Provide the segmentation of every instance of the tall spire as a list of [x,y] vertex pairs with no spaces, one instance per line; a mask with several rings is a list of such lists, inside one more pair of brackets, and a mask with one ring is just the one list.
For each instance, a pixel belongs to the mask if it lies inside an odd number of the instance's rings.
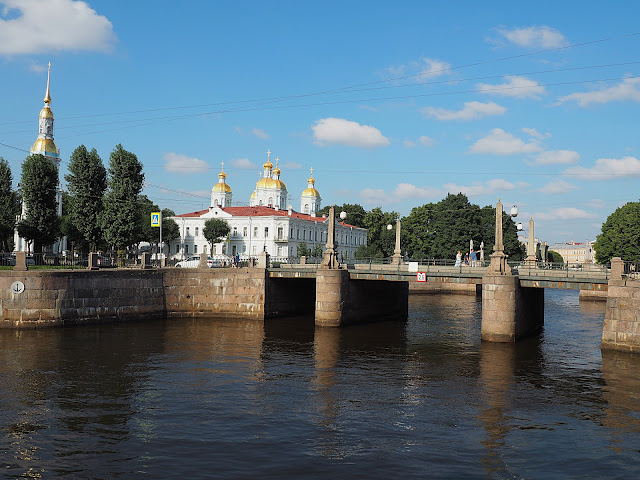
[[51,63],[49,60],[48,67],[48,74],[46,92],[44,99],[44,103],[46,104],[50,104],[51,103],[50,90],[50,77]]

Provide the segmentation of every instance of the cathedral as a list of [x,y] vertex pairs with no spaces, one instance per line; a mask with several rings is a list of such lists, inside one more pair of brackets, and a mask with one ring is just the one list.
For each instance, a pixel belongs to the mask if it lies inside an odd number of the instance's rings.
[[[30,154],[39,154],[53,162],[58,173],[61,159],[59,151],[55,143],[53,134],[54,118],[51,108],[50,83],[50,79],[51,63],[49,63],[46,91],[44,99],[44,105],[39,115],[39,131],[37,139],[30,150]],[[19,236],[17,229],[14,232],[14,251],[30,251],[31,247],[30,242]],[[51,246],[46,247],[46,250],[55,253],[60,253],[66,249],[66,237],[58,240]],[[62,215],[62,191],[58,180],[58,187],[56,191],[56,200],[58,217]],[[26,208],[23,201],[21,214],[17,221],[24,219],[26,215]]]
[[[232,206],[232,188],[227,182],[223,164],[218,176],[218,182],[212,187],[210,208],[173,217],[180,229],[180,238],[170,243],[170,258],[182,258],[205,252],[212,256],[221,258],[238,255],[244,258],[266,252],[273,257],[295,257],[303,244],[312,251],[318,246],[323,248],[327,241],[328,227],[328,218],[315,214],[321,207],[321,196],[315,185],[313,169],[300,198],[300,212],[294,211],[288,200],[288,189],[282,179],[277,157],[275,169],[270,159],[271,152],[268,151],[261,175],[249,200],[249,206]],[[336,241],[336,251],[341,259],[353,258],[356,250],[367,242],[367,230],[337,220],[335,229]],[[230,228],[230,233],[224,241],[214,245],[214,251],[209,253],[209,245],[203,234],[204,223],[211,218],[225,219]]]

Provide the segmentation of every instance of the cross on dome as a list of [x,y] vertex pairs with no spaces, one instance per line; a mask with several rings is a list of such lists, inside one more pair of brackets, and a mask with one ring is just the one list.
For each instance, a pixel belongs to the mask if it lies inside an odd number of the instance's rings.
[[270,161],[270,154],[272,153],[269,148],[267,152],[266,152],[268,156],[268,161]]

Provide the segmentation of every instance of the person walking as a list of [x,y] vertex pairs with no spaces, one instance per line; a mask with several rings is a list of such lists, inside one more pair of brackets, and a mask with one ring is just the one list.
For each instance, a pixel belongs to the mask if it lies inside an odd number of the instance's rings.
[[465,252],[464,259],[464,264],[465,266],[469,266],[469,253],[467,252]]
[[457,267],[461,266],[461,264],[462,256],[460,251],[457,251],[455,262],[455,265],[453,265]]
[[470,262],[472,267],[476,267],[477,265],[477,252],[472,248],[470,252]]

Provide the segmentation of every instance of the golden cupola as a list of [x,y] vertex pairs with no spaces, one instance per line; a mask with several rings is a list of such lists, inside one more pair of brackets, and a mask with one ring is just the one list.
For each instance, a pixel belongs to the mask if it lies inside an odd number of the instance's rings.
[[312,175],[313,175],[313,169],[311,169],[311,175],[308,180],[308,187],[302,192],[302,196],[305,197],[320,197],[318,190],[316,190],[314,186],[315,184],[315,180]]
[[50,71],[51,63],[49,62],[48,74],[46,91],[44,99],[44,106],[39,115],[39,129],[38,138],[31,148],[30,153],[35,154],[39,154],[53,158],[59,161],[59,150],[55,144],[53,134],[54,117],[50,107],[51,103],[50,88]]
[[320,210],[321,200],[320,194],[316,188],[315,190],[315,180],[313,177],[313,168],[311,168],[311,174],[308,180],[307,188],[302,192],[301,197],[301,212],[314,216],[316,211]]
[[230,186],[226,183],[226,179],[227,175],[224,171],[224,161],[221,164],[221,170],[218,175],[218,181],[213,187],[211,193],[211,207],[217,206],[223,208],[231,206],[232,190]]

